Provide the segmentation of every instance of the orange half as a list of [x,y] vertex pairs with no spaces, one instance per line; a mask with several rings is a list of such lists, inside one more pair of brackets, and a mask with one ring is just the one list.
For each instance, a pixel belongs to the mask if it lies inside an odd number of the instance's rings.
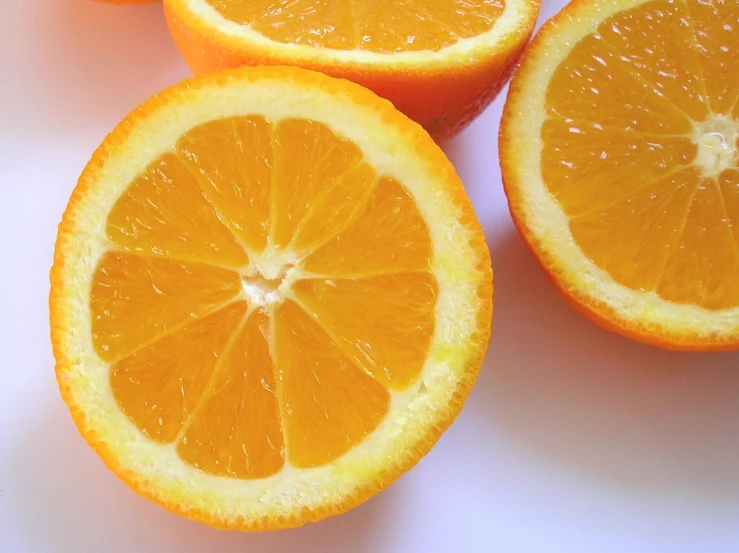
[[514,220],[549,274],[568,297],[602,325],[642,341],[674,349],[735,349],[739,344],[739,76],[736,53],[739,49],[739,3],[730,0],[622,0],[606,3],[593,0],[578,0],[541,28],[511,84],[500,133],[502,172]]
[[384,101],[359,86],[298,68],[255,68],[192,79],[156,95],[130,114],[95,153],[75,189],[60,227],[51,279],[51,328],[60,389],[81,432],[110,468],[136,491],[174,511],[218,527],[253,530],[295,526],[344,511],[384,488],[425,454],[458,413],[480,367],[491,328],[491,274],[485,240],[453,167],[425,132]]

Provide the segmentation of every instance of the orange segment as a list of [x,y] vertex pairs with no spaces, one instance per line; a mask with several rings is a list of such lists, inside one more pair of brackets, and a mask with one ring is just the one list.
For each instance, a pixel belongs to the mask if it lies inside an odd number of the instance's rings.
[[739,67],[736,54],[739,49],[739,3],[733,0],[687,0],[687,5],[690,16],[690,21],[694,30],[695,41],[703,68],[704,80],[711,108],[715,114],[730,114],[739,98]]
[[615,281],[636,290],[653,291],[665,271],[666,258],[670,252],[679,249],[679,240],[695,189],[695,183],[699,178],[698,170],[691,167],[672,175],[662,177],[635,188],[608,206],[594,202],[594,209],[572,218],[569,225],[573,236],[585,255],[609,273]]
[[662,277],[656,289],[657,293],[668,301],[696,305],[710,309],[723,309],[739,306],[739,286],[734,285],[739,281],[739,254],[720,189],[714,179],[697,179],[692,182],[694,195],[682,227],[679,239],[669,252]]
[[[547,90],[546,103],[547,110],[550,115],[627,130],[655,133],[689,133],[691,129],[690,121],[686,115],[658,95],[654,85],[638,78],[635,65],[623,54],[596,33],[582,39],[572,50],[566,59],[555,71]],[[640,40],[638,32],[633,32],[627,36],[648,49],[648,40]]]
[[93,276],[90,306],[92,321],[92,337],[96,352],[104,361],[111,362],[130,354],[139,349],[234,300],[241,290],[241,283],[237,273],[213,267],[138,256],[124,253],[108,253],[100,261]]
[[729,223],[732,230],[735,242],[739,245],[739,169],[725,170],[719,177],[718,182],[720,188],[721,198],[725,204],[725,208]]
[[246,325],[239,329],[230,346],[224,354],[212,379],[211,390],[196,414],[178,446],[177,450],[182,459],[196,467],[213,474],[241,478],[262,478],[276,473],[284,466],[283,446],[272,361],[267,340],[270,332],[268,317],[261,311],[254,311],[249,317]]
[[696,155],[696,146],[690,138],[659,135],[645,135],[641,133],[562,119],[549,119],[542,125],[542,174],[548,190],[554,195],[564,211],[571,216],[599,210],[640,190],[649,183],[690,164]]
[[335,2],[328,0],[295,0],[277,3],[269,0],[237,0],[226,2],[219,0],[204,0],[227,20],[251,27],[266,37],[275,40],[328,48],[353,48],[357,38],[347,36],[346,29],[352,25],[350,13]]
[[304,468],[318,466],[334,460],[364,439],[380,423],[388,409],[390,400],[388,392],[378,383],[359,368],[338,348],[336,343],[300,308],[293,301],[287,301],[277,309],[275,316],[274,345],[284,401],[283,411],[288,457],[292,465]]
[[222,119],[203,124],[191,130],[177,142],[177,151],[184,163],[197,178],[205,195],[218,211],[241,242],[257,253],[265,248],[269,230],[272,169],[273,164],[271,123],[261,116],[247,116]]
[[313,198],[311,210],[296,228],[292,246],[296,251],[303,252],[309,251],[325,243],[338,235],[354,220],[366,203],[375,183],[376,173],[367,163],[359,163],[332,183],[328,183],[317,197]]
[[337,186],[336,181],[360,162],[362,155],[356,145],[338,136],[325,125],[311,121],[291,119],[279,122],[276,126],[273,137],[275,152],[274,218],[272,228],[272,237],[274,245],[279,248],[283,248],[290,244],[299,225],[308,214],[318,198],[329,188]]
[[380,2],[371,3],[363,2],[353,2],[354,12],[354,22],[358,30],[354,48],[382,53],[389,53],[426,50],[437,51],[454,44],[462,39],[475,37],[490,30],[505,8],[505,0],[448,0],[444,2],[420,2],[416,0],[387,0]]
[[501,131],[501,165],[513,216],[542,263],[563,291],[602,325],[649,343],[680,349],[733,349],[739,345],[739,234],[739,200],[734,182],[739,164],[739,119],[735,108],[739,92],[739,77],[733,52],[739,47],[739,3],[720,0],[622,0],[610,3],[584,0],[572,4],[541,30],[512,84]]
[[406,273],[355,280],[306,280],[297,282],[294,287],[296,295],[316,321],[325,328],[349,356],[383,385],[394,390],[403,390],[416,380],[424,364],[434,330],[433,315],[438,289],[435,279],[428,273]]
[[107,225],[108,236],[116,246],[131,251],[185,260],[193,260],[220,264],[234,267],[245,266],[248,262],[247,256],[226,227],[221,223],[212,206],[208,203],[196,181],[179,158],[172,154],[165,154],[150,165],[147,170],[128,187],[109,214]]
[[704,121],[709,113],[708,99],[700,61],[694,40],[694,35],[686,7],[683,3],[665,0],[658,0],[636,8],[618,13],[598,26],[598,34],[608,43],[614,47],[616,52],[627,59],[632,70],[638,74],[652,87],[695,121]]
[[113,364],[110,370],[110,386],[119,406],[134,423],[148,436],[161,443],[169,443],[175,439],[203,397],[208,383],[226,344],[235,328],[246,312],[246,305],[242,302],[232,304],[209,316],[194,322]]
[[303,266],[307,271],[320,275],[329,275],[338,277],[361,276],[385,272],[422,271],[427,270],[432,257],[432,249],[427,226],[412,199],[400,183],[386,177],[381,179],[366,204],[348,227],[305,259]]

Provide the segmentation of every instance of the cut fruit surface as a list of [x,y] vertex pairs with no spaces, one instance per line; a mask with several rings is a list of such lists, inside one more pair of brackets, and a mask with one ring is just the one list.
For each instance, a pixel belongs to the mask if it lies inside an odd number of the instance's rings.
[[421,124],[436,138],[446,138],[458,132],[486,107],[503,85],[533,29],[539,7],[539,0],[378,0],[372,2],[335,0],[306,1],[284,0],[164,0],[164,7],[170,29],[176,43],[194,72],[202,73],[244,65],[295,65],[358,82],[391,101],[396,107]]
[[202,0],[226,20],[247,26],[268,39],[287,44],[304,44],[316,47],[340,50],[363,50],[380,53],[389,53],[427,50],[437,51],[468,38],[474,38],[490,30],[503,13],[506,4],[505,0],[451,0],[421,3],[416,0],[406,0],[344,3],[333,0],[324,0],[320,2],[282,2],[276,10],[274,0],[252,1]]
[[83,436],[117,474],[136,491],[174,511],[218,527],[260,529],[294,526],[344,511],[382,489],[424,455],[457,414],[477,375],[489,336],[492,311],[492,277],[485,240],[454,169],[428,135],[389,104],[358,85],[295,68],[249,68],[193,79],[158,94],[129,115],[94,155],[76,187],[60,227],[51,279],[51,324],[59,387]]
[[605,326],[645,342],[675,349],[733,349],[739,347],[739,197],[736,176],[739,163],[739,66],[733,53],[739,48],[739,3],[721,0],[621,0],[607,4],[593,0],[577,0],[542,27],[512,81],[500,133],[501,166],[512,215],[524,238],[562,291],[590,316]]

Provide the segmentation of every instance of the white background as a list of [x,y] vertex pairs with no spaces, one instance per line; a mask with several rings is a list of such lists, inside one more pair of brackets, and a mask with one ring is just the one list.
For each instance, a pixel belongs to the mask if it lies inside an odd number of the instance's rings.
[[[0,423],[0,553],[144,553],[237,552],[395,553],[478,552],[513,553],[712,553],[739,552],[739,355],[676,354],[645,347],[601,330],[573,311],[558,295],[513,230],[501,186],[496,141],[502,96],[464,133],[444,146],[467,188],[487,234],[495,271],[495,323],[490,350],[477,385],[460,417],[426,458],[385,492],[347,514],[294,530],[261,535],[219,532],[171,514],[141,498],[116,479],[78,435],[56,388],[49,338],[47,297],[56,227],[77,178],[93,150],[127,112],[150,95],[190,74],[167,35],[160,5],[113,7],[82,0],[0,0]],[[554,14],[564,1],[544,0],[540,21]]]

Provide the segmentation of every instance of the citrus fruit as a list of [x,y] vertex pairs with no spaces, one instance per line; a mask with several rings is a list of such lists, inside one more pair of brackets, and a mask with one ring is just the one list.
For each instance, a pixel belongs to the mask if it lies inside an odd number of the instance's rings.
[[284,0],[165,0],[164,9],[173,38],[194,73],[210,72],[230,67],[267,64],[295,65],[354,81],[371,89],[423,126],[437,139],[447,138],[458,132],[483,110],[502,87],[533,29],[540,0],[390,0],[360,1],[326,0],[319,2]]
[[386,487],[427,452],[458,413],[478,373],[489,337],[492,312],[492,273],[484,237],[455,170],[425,131],[371,92],[355,84],[297,68],[263,67],[238,69],[188,80],[155,96],[128,115],[95,152],[72,195],[59,230],[51,279],[51,325],[58,386],[82,435],[119,477],[141,494],[178,513],[218,527],[256,530],[295,526],[344,511]]
[[522,59],[510,87],[500,131],[500,156],[504,183],[514,221],[549,275],[575,305],[603,326],[644,342],[674,349],[705,350],[739,347],[739,98],[739,68],[735,54],[739,48],[739,3],[733,0],[622,0],[611,2],[577,0],[544,25]]

